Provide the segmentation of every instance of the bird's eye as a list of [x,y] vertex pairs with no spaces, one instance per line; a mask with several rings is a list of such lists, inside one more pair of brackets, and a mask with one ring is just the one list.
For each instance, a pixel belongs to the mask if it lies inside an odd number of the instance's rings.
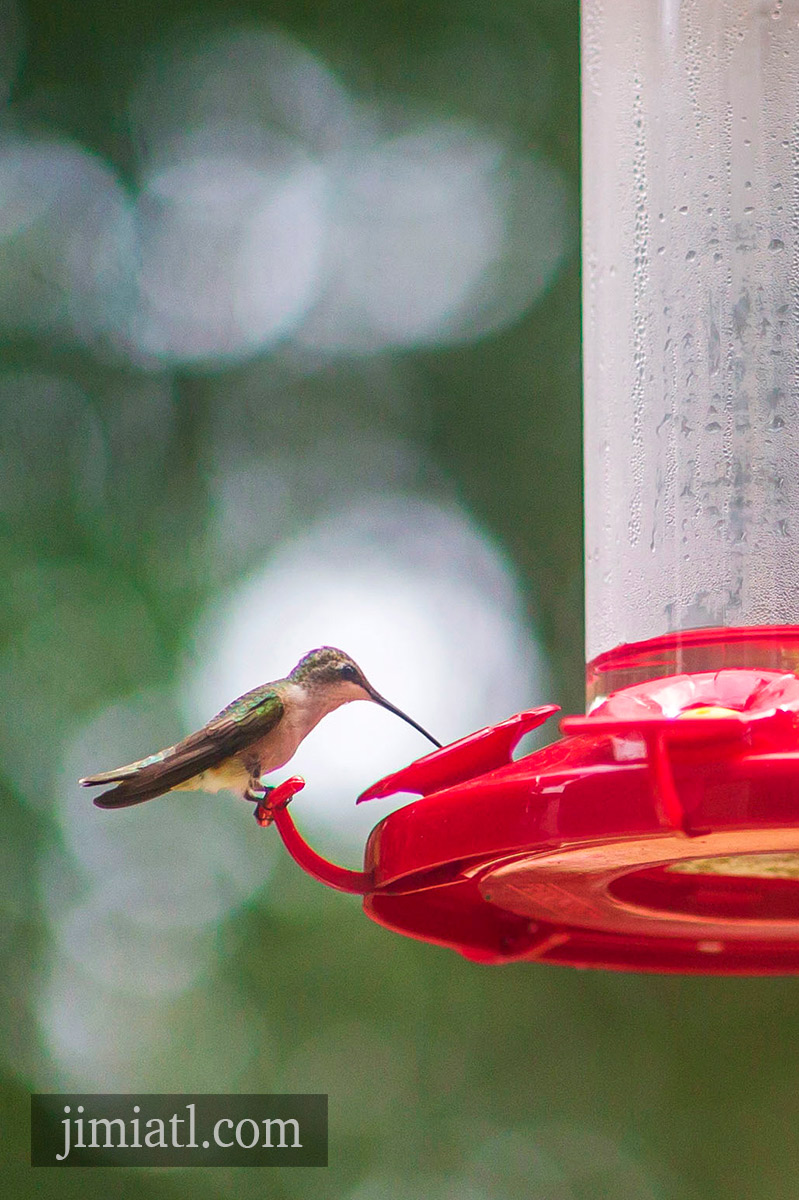
[[357,673],[354,667],[348,664],[341,664],[339,667],[339,672],[342,679],[350,681],[357,681]]

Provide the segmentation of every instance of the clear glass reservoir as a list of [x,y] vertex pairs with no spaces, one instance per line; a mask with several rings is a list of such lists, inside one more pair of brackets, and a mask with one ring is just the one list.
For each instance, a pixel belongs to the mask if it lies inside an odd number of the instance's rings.
[[583,0],[584,301],[587,660],[623,645],[665,638],[679,647],[682,630],[799,625],[799,0]]

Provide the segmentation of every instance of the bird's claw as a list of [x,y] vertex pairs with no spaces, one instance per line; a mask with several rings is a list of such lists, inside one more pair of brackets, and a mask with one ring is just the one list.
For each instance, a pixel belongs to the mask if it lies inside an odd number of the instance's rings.
[[258,824],[263,827],[268,827],[274,820],[277,812],[287,807],[292,797],[290,795],[281,802],[276,803],[272,801],[266,803],[262,800],[257,803],[254,813],[255,818]]
[[257,823],[262,827],[267,827],[274,822],[276,813],[287,807],[294,795],[305,786],[304,780],[298,776],[289,778],[276,787],[265,788],[263,796],[257,798],[254,814]]

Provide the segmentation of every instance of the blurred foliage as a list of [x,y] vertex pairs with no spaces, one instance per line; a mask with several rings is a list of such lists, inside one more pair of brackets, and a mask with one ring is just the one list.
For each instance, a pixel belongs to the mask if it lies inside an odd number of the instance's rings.
[[[329,894],[273,850],[269,884],[214,929],[214,964],[178,1001],[153,1001],[161,1042],[140,1047],[164,1066],[147,1078],[151,1090],[213,1088],[215,1064],[236,1056],[241,1091],[330,1091],[331,1165],[327,1171],[160,1173],[99,1170],[32,1175],[25,1166],[27,1089],[59,1088],[64,1064],[50,1061],[41,999],[54,979],[53,915],[81,884],[54,816],[64,746],[86,720],[123,697],[172,688],[190,630],[205,605],[309,517],[293,499],[286,518],[228,562],[210,534],[215,519],[214,460],[236,398],[264,387],[265,426],[249,439],[259,455],[272,445],[286,453],[335,432],[364,447],[389,432],[418,456],[403,486],[455,499],[510,557],[551,668],[552,694],[528,697],[580,709],[583,687],[579,305],[578,247],[573,232],[562,266],[522,315],[501,328],[458,344],[394,347],[372,357],[296,364],[283,348],[252,363],[152,364],[148,369],[41,327],[10,329],[4,343],[0,415],[6,467],[0,561],[7,590],[2,612],[3,760],[3,965],[0,1006],[5,1046],[0,1110],[8,1194],[153,1197],[185,1194],[391,1200],[464,1196],[479,1200],[790,1197],[796,1193],[795,985],[792,981],[653,978],[532,967],[480,969],[443,950],[402,940],[367,922],[352,898]],[[577,205],[579,84],[577,0],[500,0],[488,8],[466,0],[435,3],[219,3],[173,0],[126,5],[50,0],[23,9],[21,66],[12,88],[12,121],[27,131],[56,131],[104,158],[132,185],[143,153],[129,122],[129,96],[148,53],[169,39],[244,25],[278,26],[325,61],[358,97],[429,115],[477,122],[554,163]],[[112,1002],[89,975],[76,973],[73,992],[59,999],[77,1011]],[[119,1090],[78,1045],[84,1089]],[[442,52],[455,35],[473,51],[470,70],[457,71]],[[377,441],[382,471],[389,451]]]

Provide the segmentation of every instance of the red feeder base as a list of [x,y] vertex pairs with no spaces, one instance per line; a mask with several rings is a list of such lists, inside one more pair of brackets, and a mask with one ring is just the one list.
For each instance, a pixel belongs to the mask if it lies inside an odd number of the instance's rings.
[[[300,837],[285,807],[274,816],[289,851],[307,871],[334,887],[363,894],[366,913],[388,929],[452,948],[481,963],[535,961],[575,966],[672,972],[761,974],[799,972],[799,681],[794,674],[775,670],[728,669],[659,679],[618,691],[588,716],[563,720],[564,739],[513,762],[512,753],[521,737],[557,711],[553,705],[530,710],[438,750],[366,790],[361,801],[408,791],[422,796],[377,824],[367,843],[364,872],[346,871],[317,856]],[[296,776],[269,797],[273,807],[303,785]]]

